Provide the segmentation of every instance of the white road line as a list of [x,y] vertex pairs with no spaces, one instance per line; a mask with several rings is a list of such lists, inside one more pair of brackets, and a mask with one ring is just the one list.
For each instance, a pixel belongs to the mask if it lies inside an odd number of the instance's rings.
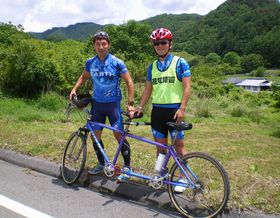
[[39,211],[24,205],[20,203],[6,197],[0,194],[0,205],[1,205],[6,208],[19,214],[29,218],[39,218],[37,217],[44,218],[52,218],[52,217]]

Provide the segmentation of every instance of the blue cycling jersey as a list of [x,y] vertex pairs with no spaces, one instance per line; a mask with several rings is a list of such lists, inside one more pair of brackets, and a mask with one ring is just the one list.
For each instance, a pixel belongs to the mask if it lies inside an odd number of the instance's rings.
[[124,74],[128,72],[127,68],[123,61],[122,61],[113,55],[109,53],[106,57],[104,62],[101,62],[97,55],[92,58],[88,59],[85,65],[85,70],[90,73],[90,77],[92,82],[93,90],[93,99],[99,102],[114,102],[121,101],[122,97],[120,86],[120,82],[121,74]]

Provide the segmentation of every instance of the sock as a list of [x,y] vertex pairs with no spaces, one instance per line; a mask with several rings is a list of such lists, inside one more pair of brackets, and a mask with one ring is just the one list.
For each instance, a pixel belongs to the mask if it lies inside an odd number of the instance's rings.
[[[105,165],[104,157],[103,156],[96,143],[97,142],[93,142],[93,146],[99,162],[101,165]],[[104,145],[101,139],[99,142],[101,145],[103,149],[104,147]]]
[[125,139],[122,146],[121,151],[124,161],[124,165],[129,168],[130,168],[130,146],[127,140]]

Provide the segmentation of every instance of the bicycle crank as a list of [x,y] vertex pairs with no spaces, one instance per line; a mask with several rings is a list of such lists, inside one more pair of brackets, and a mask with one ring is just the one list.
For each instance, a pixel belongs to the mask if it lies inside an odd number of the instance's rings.
[[159,189],[163,187],[164,183],[163,183],[165,178],[169,177],[168,176],[168,174],[164,175],[166,176],[155,175],[152,177],[151,178],[149,182],[149,186],[150,186],[155,189]]
[[111,177],[114,175],[114,170],[115,172],[114,168],[115,169],[113,164],[109,163],[107,163],[104,168],[104,172],[106,176]]

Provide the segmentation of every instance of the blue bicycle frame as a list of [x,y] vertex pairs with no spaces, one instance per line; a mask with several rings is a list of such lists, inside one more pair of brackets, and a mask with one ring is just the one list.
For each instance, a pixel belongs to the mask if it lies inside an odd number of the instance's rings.
[[[198,179],[197,177],[186,164],[181,161],[180,157],[178,157],[176,152],[174,148],[174,140],[171,146],[165,145],[148,139],[143,137],[128,133],[128,126],[126,130],[120,130],[114,127],[104,124],[88,120],[85,126],[90,132],[93,138],[101,152],[104,158],[106,164],[111,164],[115,166],[124,141],[126,137],[132,138],[146,143],[151,144],[157,147],[167,150],[166,158],[159,173],[160,176],[162,177],[166,176],[166,171],[168,162],[171,156],[174,160],[188,181],[188,183],[172,182],[167,179],[164,179],[164,184],[169,185],[174,185],[174,186],[178,185],[183,186],[189,188],[195,188],[195,185],[191,178],[192,178],[196,181]],[[104,128],[120,133],[122,136],[118,147],[114,157],[113,162],[111,162],[106,154],[94,132],[93,127],[96,126]],[[128,172],[122,170],[122,172],[130,176],[137,177],[146,180],[151,180],[152,177],[141,174],[136,173],[132,171]],[[136,122],[134,122],[128,122],[132,124]],[[175,134],[175,139],[177,136]]]

